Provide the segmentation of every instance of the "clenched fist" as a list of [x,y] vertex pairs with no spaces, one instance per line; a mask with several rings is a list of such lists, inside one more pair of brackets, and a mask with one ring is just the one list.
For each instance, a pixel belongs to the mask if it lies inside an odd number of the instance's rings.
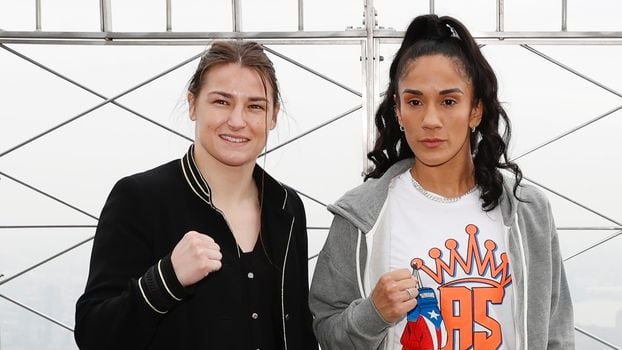
[[406,269],[400,269],[383,274],[379,279],[372,293],[372,300],[374,305],[384,320],[391,323],[399,321],[406,316],[407,312],[414,308],[417,304],[416,297],[418,294],[416,278],[412,275],[410,270]]
[[195,284],[212,272],[217,271],[221,268],[222,264],[221,262],[222,256],[219,245],[209,236],[195,231],[188,231],[177,244],[173,250],[171,257],[171,261],[177,278],[181,285],[185,287]]

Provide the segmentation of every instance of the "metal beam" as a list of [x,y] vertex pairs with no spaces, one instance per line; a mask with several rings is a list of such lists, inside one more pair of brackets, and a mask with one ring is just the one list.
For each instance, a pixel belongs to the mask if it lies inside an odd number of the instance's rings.
[[298,0],[298,31],[303,31],[304,29],[304,1],[302,0]]
[[171,0],[166,0],[166,32],[171,32],[172,30],[172,7]]
[[[116,41],[150,42],[173,41],[185,41],[189,44],[218,39],[225,39],[278,40],[284,42],[290,42],[295,39],[306,40],[372,39],[396,39],[392,42],[400,42],[405,32],[388,29],[369,28],[369,30],[355,29],[340,31],[298,31],[288,32],[284,31],[262,32],[156,32],[70,32],[48,31],[0,31],[0,42],[20,40],[23,44],[36,40],[49,40],[64,41],[75,44],[90,43],[97,41],[107,41],[112,43]],[[473,32],[473,37],[479,41],[484,40],[491,43],[509,41],[513,44],[518,44],[526,42],[542,42],[563,44],[580,42],[590,44],[598,44],[602,43],[622,45],[622,31],[496,31],[492,32]],[[372,18],[372,24],[375,23],[374,11],[370,11]]]
[[112,24],[111,5],[110,0],[99,0],[100,12],[100,31],[105,33],[112,30]]
[[499,32],[503,32],[504,30],[504,0],[497,0],[496,3],[496,31]]
[[0,152],[0,157],[2,157],[21,148],[26,145],[54,131],[67,125],[113,101],[120,98],[141,87],[146,85],[175,70],[193,61],[202,55],[199,53],[148,79],[131,88],[124,91],[96,105],[61,123],[7,150],[1,153]]
[[[0,43],[0,47],[48,72],[100,98],[104,100],[109,99],[104,95],[100,94],[93,90],[71,79],[25,55]],[[120,108],[159,127],[188,141],[194,141],[191,138],[158,122],[116,101],[109,102]]]
[[562,0],[562,4],[561,23],[561,30],[563,31],[567,31],[567,0]]
[[578,332],[583,334],[603,345],[615,350],[620,350],[621,348],[615,345],[608,342],[603,339],[592,334],[576,326],[575,325],[575,330]]
[[2,298],[28,311],[33,313],[38,316],[51,322],[63,328],[72,332],[73,332],[73,329],[69,326],[53,318],[38,311],[7,296],[2,294],[0,294],[0,298]]
[[41,4],[41,0],[35,0],[35,14],[36,12],[35,19],[35,27],[37,31],[40,31],[42,29],[41,22],[42,13]]
[[361,97],[362,93],[347,86],[342,84],[335,80],[303,64],[268,47],[264,46],[265,51],[266,51],[284,60],[297,66],[302,69],[323,79],[357,96]]

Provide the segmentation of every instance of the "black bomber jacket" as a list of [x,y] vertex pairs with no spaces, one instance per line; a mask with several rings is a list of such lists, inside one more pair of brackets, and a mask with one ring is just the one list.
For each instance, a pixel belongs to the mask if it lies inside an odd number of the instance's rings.
[[[237,245],[221,213],[212,205],[209,185],[201,176],[193,159],[193,146],[182,159],[170,162],[148,171],[123,178],[113,188],[103,208],[94,239],[88,279],[84,293],[76,303],[75,339],[80,349],[241,349],[240,337],[245,337],[236,328],[236,320],[230,317],[232,305],[226,302],[230,296],[230,285],[215,272],[190,288],[183,288],[176,278],[170,259],[172,250],[185,233],[191,230],[207,233],[221,246],[223,268],[232,258]],[[274,286],[280,298],[274,302],[279,311],[279,331],[283,343],[279,348],[291,350],[318,348],[311,326],[312,319],[308,306],[308,278],[306,221],[303,203],[294,191],[276,181],[256,165],[253,176],[263,194],[262,213],[262,230],[270,233],[263,242],[273,264],[279,268],[278,285]]]

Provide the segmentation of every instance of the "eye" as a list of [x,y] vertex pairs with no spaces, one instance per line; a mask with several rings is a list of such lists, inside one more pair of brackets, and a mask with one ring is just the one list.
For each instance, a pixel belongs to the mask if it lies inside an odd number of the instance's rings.
[[228,105],[228,102],[226,100],[222,99],[216,99],[211,102],[217,105]]
[[442,104],[448,106],[454,105],[458,102],[456,100],[448,98],[447,98],[442,101]]
[[407,104],[411,106],[421,106],[422,104],[423,103],[419,100],[417,99],[412,99],[408,101]]
[[256,110],[258,110],[262,111],[266,109],[265,108],[263,105],[255,104],[251,104],[250,106],[249,104],[249,109]]

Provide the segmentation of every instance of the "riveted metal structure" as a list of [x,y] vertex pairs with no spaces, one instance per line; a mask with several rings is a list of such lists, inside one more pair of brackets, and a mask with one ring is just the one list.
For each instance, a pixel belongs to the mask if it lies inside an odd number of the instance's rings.
[[[622,76],[618,65],[622,57],[622,26],[608,15],[622,9],[615,1],[600,9],[561,0],[546,6],[531,0],[533,7],[522,13],[520,1],[499,0],[455,1],[345,1],[342,8],[326,1],[272,0],[259,5],[248,0],[139,2],[138,8],[110,0],[83,2],[40,0],[0,3],[0,195],[0,349],[73,349],[73,304],[84,288],[92,239],[107,192],[118,178],[180,156],[193,138],[192,127],[185,117],[184,87],[202,51],[216,39],[258,40],[276,64],[286,111],[279,116],[279,127],[259,161],[274,175],[297,190],[303,198],[309,216],[310,273],[326,236],[331,217],[323,207],[363,180],[360,175],[369,165],[365,155],[375,141],[374,113],[385,86],[388,67],[410,18],[423,13],[452,14],[469,26],[500,78],[501,93],[513,123],[515,137],[511,155],[524,171],[526,180],[545,190],[552,203],[574,301],[577,345],[581,349],[619,349],[622,345],[622,284],[614,274],[621,262],[622,214],[619,209],[622,188],[619,184],[622,122]],[[73,29],[70,5],[90,3],[78,16],[91,18],[88,29]],[[588,25],[581,19],[585,16],[602,16]],[[154,12],[158,20],[142,29]],[[220,24],[203,23],[202,15]],[[530,28],[531,17],[542,18]],[[27,21],[11,21],[20,15]]]

